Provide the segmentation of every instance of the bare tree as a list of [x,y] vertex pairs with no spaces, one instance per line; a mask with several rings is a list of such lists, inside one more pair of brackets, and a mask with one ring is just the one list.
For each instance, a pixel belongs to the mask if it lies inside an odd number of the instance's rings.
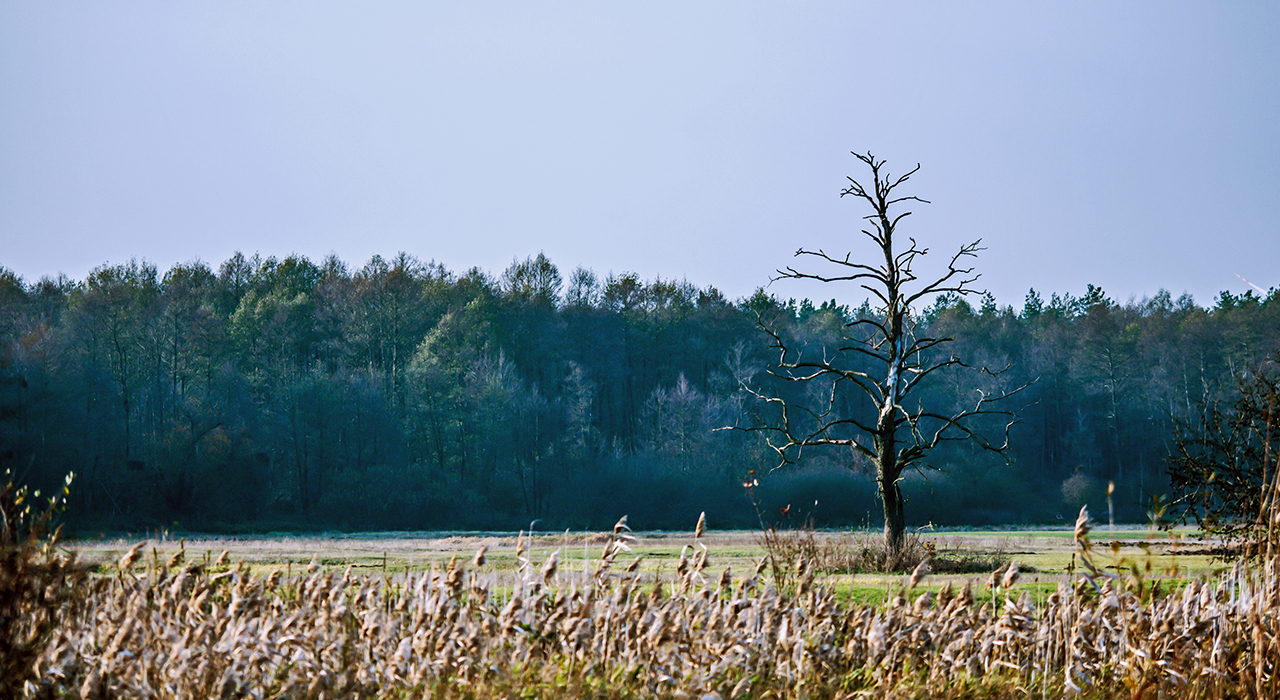
[[[764,432],[780,460],[778,468],[795,463],[806,448],[825,446],[852,449],[851,462],[870,460],[874,465],[883,510],[885,547],[893,553],[901,549],[905,527],[904,498],[899,484],[906,469],[924,467],[930,451],[949,440],[971,440],[985,449],[1004,453],[1016,415],[1003,406],[1018,389],[1002,390],[998,382],[977,391],[973,402],[957,408],[910,406],[906,399],[931,375],[947,368],[967,368],[994,378],[998,372],[972,366],[940,349],[954,338],[917,335],[921,319],[912,312],[916,305],[942,294],[965,295],[982,293],[971,286],[979,277],[964,263],[981,249],[978,241],[962,246],[951,258],[946,270],[930,281],[920,282],[912,267],[928,251],[911,238],[905,247],[894,240],[899,223],[912,212],[899,210],[906,201],[929,202],[896,192],[921,166],[893,179],[884,168],[885,160],[854,153],[872,172],[871,189],[850,177],[850,185],[840,193],[868,203],[873,212],[863,218],[871,224],[862,231],[883,253],[883,265],[855,262],[853,254],[831,255],[822,250],[798,249],[796,256],[815,257],[835,270],[820,275],[786,267],[773,278],[857,283],[877,301],[876,313],[847,322],[835,347],[824,347],[816,357],[770,319],[759,320],[780,360],[769,373],[782,381],[804,383],[811,390],[809,400],[797,401],[744,386],[769,409],[756,414],[756,423],[743,429]],[[1003,439],[997,443],[988,434],[986,419],[993,417],[1003,426]]]
[[1175,446],[1169,458],[1169,474],[1175,499],[1171,504],[1175,516],[1166,523],[1181,522],[1190,515],[1208,536],[1220,537],[1239,547],[1240,552],[1251,557],[1266,553],[1263,547],[1276,545],[1280,511],[1280,480],[1276,476],[1277,452],[1280,444],[1280,355],[1279,351],[1251,370],[1238,377],[1233,391],[1206,392],[1197,410],[1184,419],[1175,418]]

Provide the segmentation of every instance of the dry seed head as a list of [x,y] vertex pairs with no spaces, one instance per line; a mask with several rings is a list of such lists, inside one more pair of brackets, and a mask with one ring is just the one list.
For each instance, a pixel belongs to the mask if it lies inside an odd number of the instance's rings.
[[933,606],[933,597],[931,592],[925,590],[916,600],[913,605],[913,611],[918,615],[920,615]]
[[485,556],[488,548],[487,544],[481,546],[474,556],[473,561],[474,566],[478,568],[484,566],[486,562],[486,558]]
[[123,571],[127,571],[142,557],[142,550],[146,547],[146,542],[140,542],[132,547],[119,561],[119,568]]
[[695,553],[693,560],[693,567],[694,571],[699,573],[705,569],[707,565],[707,549],[701,549]]
[[1019,576],[1019,568],[1016,560],[1010,562],[1006,571],[1001,581],[1001,588],[1008,590],[1015,584]]
[[948,581],[938,590],[938,601],[940,606],[944,606],[952,599],[954,592],[953,587],[950,581]]
[[461,589],[464,570],[462,566],[458,566],[457,555],[453,555],[450,560],[446,575],[445,585],[452,595],[456,595]]
[[1088,534],[1091,530],[1089,513],[1087,506],[1082,506],[1075,525],[1074,534],[1074,540],[1086,553],[1090,548],[1090,544],[1088,538]]
[[558,556],[559,550],[555,550],[548,558],[544,564],[541,573],[542,578],[545,584],[549,585],[557,570],[558,562]]
[[651,602],[656,603],[661,601],[664,595],[662,580],[659,578],[655,578],[655,582],[650,592],[649,598]]
[[705,511],[701,513],[696,525],[694,536],[695,540],[700,538],[705,533],[706,521]]
[[990,589],[994,589],[998,587],[1001,581],[1006,568],[1004,565],[991,572],[986,582],[985,588]]
[[910,576],[909,583],[909,588],[914,589],[922,582],[929,571],[929,559],[925,558],[915,567]]

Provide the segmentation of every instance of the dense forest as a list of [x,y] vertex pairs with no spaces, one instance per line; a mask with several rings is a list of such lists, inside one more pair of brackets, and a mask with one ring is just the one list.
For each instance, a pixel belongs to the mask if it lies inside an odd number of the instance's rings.
[[[818,525],[880,525],[872,468],[846,453],[810,451],[799,464],[780,471],[758,433],[714,429],[740,424],[758,409],[741,386],[769,386],[773,356],[758,325],[763,317],[799,345],[821,352],[843,323],[874,315],[874,308],[781,299],[762,291],[741,301],[685,282],[575,270],[567,278],[543,255],[515,262],[497,278],[475,268],[462,274],[402,254],[353,269],[341,261],[236,256],[215,268],[197,261],[161,272],[146,262],[101,266],[82,281],[45,278],[30,284],[0,267],[0,464],[34,486],[50,488],[75,471],[70,516],[84,530],[181,528],[227,531],[315,529],[490,529],[604,528],[625,513],[638,528],[687,528],[702,510],[715,527],[753,526],[763,519],[812,517]],[[1165,494],[1174,420],[1194,413],[1203,396],[1230,384],[1280,345],[1280,294],[1221,294],[1210,309],[1166,293],[1120,303],[1091,285],[1079,296],[1029,292],[1020,308],[944,294],[915,316],[922,332],[956,338],[943,349],[984,367],[1005,368],[996,381],[1026,388],[1008,453],[1001,456],[957,442],[935,453],[930,466],[906,478],[907,516],[913,526],[1057,522],[1087,503],[1106,512],[1106,483],[1114,481],[1117,519],[1142,520],[1152,497]],[[960,406],[993,378],[958,370],[921,385],[912,400]],[[813,392],[815,387],[777,385],[770,391]]]

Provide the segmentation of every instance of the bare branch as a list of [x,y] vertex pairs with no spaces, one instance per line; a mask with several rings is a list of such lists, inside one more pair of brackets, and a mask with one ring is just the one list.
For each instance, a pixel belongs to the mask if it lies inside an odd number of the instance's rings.
[[[979,247],[981,239],[972,243],[962,246],[958,252],[953,256],[948,266],[948,271],[941,277],[908,297],[904,302],[909,305],[926,296],[950,292],[966,295],[980,292],[967,286],[975,282],[981,276],[973,273],[973,268],[961,268],[956,265],[962,257],[976,257],[977,252],[986,249]],[[957,275],[962,276],[961,280],[950,285],[945,284]]]
[[[900,544],[905,521],[899,482],[904,469],[924,463],[931,451],[946,441],[970,440],[984,449],[1002,454],[1007,451],[1010,429],[1018,420],[1008,401],[1027,387],[979,393],[973,406],[952,412],[923,407],[911,412],[902,407],[907,397],[929,377],[943,370],[966,370],[994,378],[1002,371],[970,366],[956,356],[933,357],[952,337],[916,336],[917,317],[912,314],[913,305],[928,297],[951,293],[962,295],[978,293],[972,286],[980,277],[965,263],[981,251],[980,240],[960,247],[939,276],[911,291],[920,281],[912,265],[930,251],[909,236],[905,247],[895,248],[894,233],[911,212],[898,210],[904,203],[928,201],[912,195],[895,193],[920,169],[920,165],[894,178],[885,169],[885,161],[855,151],[853,155],[871,170],[871,179],[865,182],[851,177],[840,195],[864,201],[872,211],[862,218],[869,223],[860,231],[876,244],[883,263],[877,266],[857,261],[852,252],[841,255],[801,248],[795,254],[837,267],[836,272],[813,272],[785,266],[774,278],[854,283],[878,301],[881,317],[846,321],[833,355],[810,360],[780,329],[760,323],[778,357],[778,365],[767,373],[784,387],[819,382],[824,395],[810,399],[817,405],[805,405],[749,387],[742,387],[769,415],[754,414],[755,425],[743,429],[763,432],[781,467],[799,461],[806,449],[818,447],[848,447],[874,462],[885,518],[886,541],[892,548]],[[985,430],[992,421],[1004,422],[1003,439],[997,440]],[[858,387],[865,399],[849,393],[848,383]],[[860,403],[861,409],[851,407],[850,395]]]

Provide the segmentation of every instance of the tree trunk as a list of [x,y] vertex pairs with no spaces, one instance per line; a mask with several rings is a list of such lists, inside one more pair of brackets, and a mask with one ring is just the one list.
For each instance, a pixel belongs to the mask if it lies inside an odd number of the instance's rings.
[[888,553],[895,554],[900,551],[903,545],[905,526],[905,515],[904,502],[901,491],[897,483],[898,473],[889,474],[881,471],[878,480],[884,519],[884,544]]
[[882,408],[875,444],[877,452],[877,478],[884,519],[884,546],[888,554],[895,555],[901,550],[905,527],[905,516],[904,501],[898,483],[902,468],[897,459],[896,448],[896,433],[891,413],[892,405]]

